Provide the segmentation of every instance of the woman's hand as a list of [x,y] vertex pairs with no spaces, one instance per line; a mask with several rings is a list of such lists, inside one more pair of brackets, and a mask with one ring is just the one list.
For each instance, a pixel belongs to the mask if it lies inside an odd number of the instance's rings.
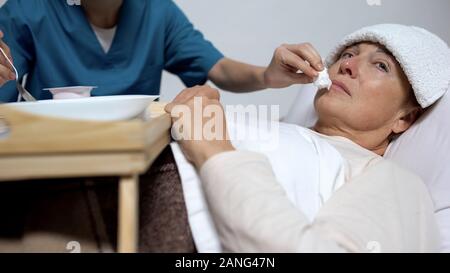
[[185,89],[175,98],[173,102],[167,105],[165,109],[172,117],[173,124],[172,131],[172,135],[179,143],[181,148],[187,159],[195,165],[198,170],[210,158],[215,155],[220,153],[235,150],[228,138],[225,115],[223,108],[219,101],[220,96],[218,91],[208,86],[198,86],[193,88]]
[[287,87],[293,84],[305,84],[313,82],[318,75],[318,73],[324,69],[321,56],[311,44],[307,43],[301,44],[286,44],[281,46],[276,49],[272,60],[269,66],[266,70],[264,74],[265,85],[269,88],[282,88]]
[[[6,58],[0,52],[0,87],[10,80],[15,80],[15,74],[12,69],[12,68]],[[9,47],[2,40],[2,39],[4,35],[2,31],[0,31],[0,46],[7,55],[10,60],[12,61],[11,53]]]

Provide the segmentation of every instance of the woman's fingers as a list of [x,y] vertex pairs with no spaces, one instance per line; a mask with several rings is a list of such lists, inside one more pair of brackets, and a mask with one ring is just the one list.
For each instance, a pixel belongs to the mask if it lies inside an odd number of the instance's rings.
[[[183,152],[188,160],[194,164],[199,169],[210,158],[215,155],[220,153],[235,150],[228,138],[226,127],[226,121],[223,107],[217,99],[211,99],[206,96],[196,96],[183,103],[175,104],[171,113],[173,121],[171,132],[174,139],[178,141]],[[174,108],[177,106],[182,106],[182,108]],[[195,112],[201,113],[199,116]],[[200,100],[200,105],[197,101]]]
[[212,88],[208,85],[205,85],[201,86],[197,86],[183,90],[180,94],[177,95],[173,101],[174,102],[185,102],[194,97],[199,96],[205,96],[209,98],[214,99],[220,100],[220,94],[217,89]]
[[[214,124],[214,130],[213,135],[223,139],[226,133],[225,117],[223,107],[217,99],[211,99],[205,96],[196,96],[183,103],[172,103],[166,107],[166,111],[171,115],[173,124],[172,131],[172,136],[177,140],[209,140],[213,139],[209,131],[205,131],[204,125],[209,124],[211,119]],[[199,115],[195,113],[201,113]]]
[[220,94],[218,90],[210,87],[211,86],[206,85],[204,86],[198,86],[191,88],[186,89],[181,92],[181,93],[177,95],[175,99],[165,107],[166,112],[171,112],[172,108],[176,105],[180,104],[184,104],[188,102],[190,100],[196,97],[205,97],[214,100],[220,100]]
[[196,91],[196,87],[192,87],[194,88],[188,88],[183,90],[176,96],[172,102],[176,103],[180,103],[185,101],[191,97],[191,96],[195,95]]

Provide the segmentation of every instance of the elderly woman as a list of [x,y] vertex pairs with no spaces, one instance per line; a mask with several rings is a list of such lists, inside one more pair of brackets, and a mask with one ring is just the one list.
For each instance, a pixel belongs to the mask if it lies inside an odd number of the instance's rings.
[[[422,29],[398,25],[379,25],[362,29],[346,37],[328,58],[329,75],[333,83],[330,90],[325,89],[319,90],[315,99],[315,106],[319,119],[312,129],[303,129],[311,138],[324,140],[338,151],[345,163],[345,181],[321,207],[313,221],[309,221],[303,212],[294,206],[274,174],[269,159],[260,153],[235,149],[230,141],[225,138],[207,141],[182,139],[179,143],[186,157],[194,164],[200,175],[204,192],[224,251],[237,252],[296,251],[357,252],[377,251],[398,252],[420,252],[437,251],[439,239],[433,212],[433,205],[423,182],[415,175],[382,158],[391,140],[409,128],[425,108],[431,105],[446,92],[449,82],[450,55],[447,45],[434,35]],[[179,105],[188,106],[194,111],[193,97],[202,96],[203,107],[219,104],[218,92],[208,87],[200,87],[193,90],[186,90],[165,109],[174,116],[174,121],[179,121],[174,113]],[[311,45],[301,45],[294,55],[286,45],[277,51],[292,74],[302,67],[297,66],[302,56],[310,55],[315,59],[320,58],[316,51],[311,55]],[[183,123],[184,130],[199,121],[190,120]]]

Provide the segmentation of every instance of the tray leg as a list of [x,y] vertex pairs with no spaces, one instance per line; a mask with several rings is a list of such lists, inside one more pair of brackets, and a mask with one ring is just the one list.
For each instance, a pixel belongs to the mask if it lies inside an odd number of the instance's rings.
[[134,253],[138,252],[138,231],[139,221],[138,217],[139,203],[139,179],[138,175],[134,175],[130,176],[125,176],[120,178],[119,185],[119,194],[118,237],[118,253]]

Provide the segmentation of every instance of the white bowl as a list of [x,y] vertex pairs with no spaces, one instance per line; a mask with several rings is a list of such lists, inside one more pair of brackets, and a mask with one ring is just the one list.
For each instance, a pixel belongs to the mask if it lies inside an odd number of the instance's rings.
[[70,87],[47,88],[42,90],[50,91],[53,95],[53,99],[57,100],[64,99],[69,99],[86,98],[91,96],[91,92],[94,88],[98,88],[97,87],[91,86],[72,86]]
[[160,96],[134,95],[121,95],[117,96],[111,96],[95,97],[80,99],[54,100],[45,100],[33,102],[27,102],[11,103],[7,104],[13,108],[33,114],[42,115],[52,117],[76,120],[109,121],[115,121],[132,119],[144,114],[146,109],[152,101],[156,100]]

